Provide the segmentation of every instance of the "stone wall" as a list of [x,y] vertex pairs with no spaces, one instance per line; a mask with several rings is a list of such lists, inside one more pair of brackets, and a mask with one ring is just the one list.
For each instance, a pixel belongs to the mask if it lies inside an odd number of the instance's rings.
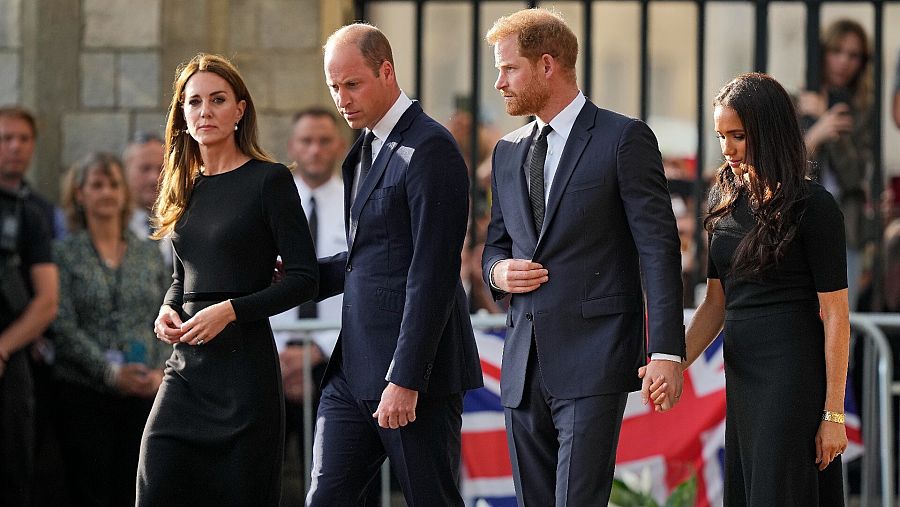
[[286,159],[284,146],[294,112],[310,105],[331,105],[323,79],[321,49],[325,36],[352,17],[352,0],[26,0],[0,0],[0,104],[22,104],[35,112],[39,120],[38,150],[29,176],[43,193],[54,199],[58,192],[59,175],[77,158],[96,149],[119,154],[135,130],[163,132],[176,66],[201,51],[223,54],[238,64],[258,107],[263,147],[281,161]]

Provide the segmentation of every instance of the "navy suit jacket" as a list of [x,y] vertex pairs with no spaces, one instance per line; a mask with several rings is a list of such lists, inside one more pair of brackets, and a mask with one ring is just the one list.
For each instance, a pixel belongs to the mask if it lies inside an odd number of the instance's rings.
[[[489,271],[495,262],[509,258],[531,259],[547,268],[549,280],[531,293],[511,295],[502,365],[501,398],[504,406],[516,408],[521,400],[533,334],[544,384],[552,396],[566,399],[638,390],[637,368],[646,363],[645,304],[649,327],[650,351],[684,356],[684,336],[680,266],[680,244],[657,143],[652,131],[642,122],[597,107],[588,100],[579,113],[566,143],[548,197],[542,232],[534,230],[526,180],[528,157],[536,123],[532,122],[502,138],[494,149],[492,180],[492,214],[483,255],[483,275],[489,284]],[[505,294],[493,291],[497,299]]]
[[443,127],[425,114],[417,102],[413,102],[387,137],[367,177],[359,187],[357,199],[351,208],[350,195],[355,169],[360,157],[362,138],[357,139],[342,167],[345,184],[345,222],[349,246],[348,251],[320,261],[320,300],[343,291],[342,330],[324,380],[340,366],[356,399],[379,400],[388,381],[427,395],[453,394],[482,386],[482,376],[465,294],[460,278],[461,252],[467,229],[469,182],[467,169],[452,135]]

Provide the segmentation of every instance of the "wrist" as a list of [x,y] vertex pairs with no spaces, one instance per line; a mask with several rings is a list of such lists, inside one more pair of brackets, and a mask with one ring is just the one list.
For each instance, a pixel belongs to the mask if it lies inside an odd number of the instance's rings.
[[843,425],[845,422],[845,414],[842,412],[836,412],[827,410],[823,410],[822,416],[822,420]]
[[490,286],[493,290],[501,292],[506,292],[499,287],[495,281],[494,272],[495,274],[495,268],[499,265],[502,260],[498,260],[491,265],[489,272],[489,282]]

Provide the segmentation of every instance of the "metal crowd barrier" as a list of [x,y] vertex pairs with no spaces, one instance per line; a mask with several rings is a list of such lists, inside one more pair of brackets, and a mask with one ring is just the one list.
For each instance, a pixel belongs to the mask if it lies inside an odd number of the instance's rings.
[[[861,507],[880,504],[884,507],[900,504],[900,499],[894,499],[894,468],[893,443],[896,433],[892,410],[892,397],[900,395],[900,382],[893,382],[893,368],[891,347],[882,328],[900,329],[900,314],[879,314],[853,313],[850,317],[851,327],[865,342],[863,362],[864,366],[863,383],[862,418],[865,452],[862,457],[861,480]],[[314,426],[314,415],[312,411],[312,385],[310,355],[310,342],[306,341],[304,359],[304,454],[303,458],[307,464],[312,460],[312,434]],[[273,326],[273,331],[288,331],[302,334],[322,330],[338,329],[341,322],[315,319],[304,319],[291,324]],[[506,315],[479,315],[472,315],[472,326],[477,329],[493,329],[505,327]],[[381,472],[381,505],[390,506],[390,464],[386,461]],[[308,492],[311,478],[307,475],[304,479],[304,492]],[[685,309],[685,322],[691,318],[694,309]],[[881,494],[876,497],[874,492],[879,489]]]

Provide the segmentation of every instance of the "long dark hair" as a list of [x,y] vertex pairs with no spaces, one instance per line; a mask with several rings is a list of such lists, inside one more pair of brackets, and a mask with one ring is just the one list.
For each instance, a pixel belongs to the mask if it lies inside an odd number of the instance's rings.
[[737,77],[722,88],[714,101],[714,106],[731,107],[742,121],[746,137],[746,150],[744,161],[748,166],[749,182],[739,180],[728,164],[723,164],[717,171],[714,184],[710,192],[708,214],[704,221],[705,228],[711,232],[722,218],[732,213],[742,187],[747,192],[756,223],[740,243],[733,259],[731,271],[735,277],[748,277],[761,274],[765,269],[777,265],[784,256],[787,246],[796,234],[806,190],[804,182],[807,169],[806,152],[795,109],[790,96],[776,80],[767,75],[759,73],[747,73]]

